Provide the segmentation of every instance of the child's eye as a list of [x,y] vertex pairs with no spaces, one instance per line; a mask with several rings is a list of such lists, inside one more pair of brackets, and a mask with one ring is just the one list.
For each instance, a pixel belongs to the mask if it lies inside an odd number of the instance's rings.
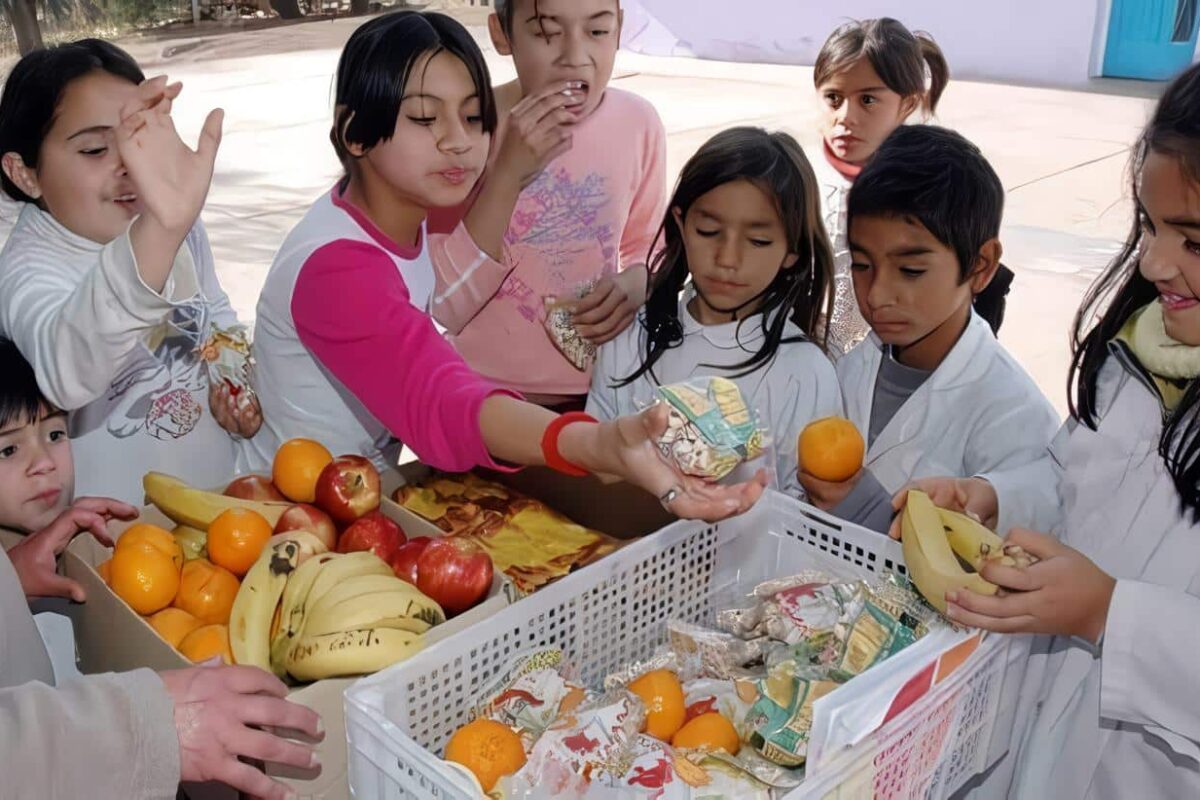
[[609,35],[610,31],[608,30],[597,29],[590,32],[595,37],[603,37]]
[[761,248],[769,247],[769,246],[774,243],[770,240],[760,239],[753,239],[753,238],[749,240],[754,247]]
[[1190,240],[1185,240],[1185,247],[1188,251],[1194,255],[1200,256],[1200,243],[1195,242]]
[[92,148],[81,150],[80,153],[86,156],[96,157],[104,155],[107,151],[107,147],[99,147],[97,148]]
[[825,101],[830,107],[835,109],[841,105],[842,98],[839,94],[833,93],[826,93],[824,97]]
[[482,115],[467,115],[467,122],[472,125],[482,125]]
[[436,118],[430,117],[409,117],[409,120],[414,123],[421,126],[428,127],[432,125],[436,120]]
[[0,450],[0,459],[6,459],[10,458],[15,454],[17,450],[17,446],[8,446]]
[[700,236],[707,238],[711,238],[716,236],[720,233],[719,229],[709,230],[704,230],[697,228],[696,233]]
[[862,95],[861,101],[864,106],[870,106],[876,104],[878,101],[878,99],[871,95]]
[[51,432],[49,437],[51,442],[56,442],[66,441],[68,438],[68,433],[63,430],[57,430]]
[[926,270],[908,267],[902,267],[900,270],[901,274],[909,278],[917,278],[925,274]]
[[852,271],[862,272],[866,271],[870,268],[870,264],[865,263],[861,262],[854,262],[849,266]]

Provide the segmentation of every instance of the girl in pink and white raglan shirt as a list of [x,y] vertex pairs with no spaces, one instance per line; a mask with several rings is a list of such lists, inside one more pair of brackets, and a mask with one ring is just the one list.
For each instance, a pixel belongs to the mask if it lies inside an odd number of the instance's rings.
[[[487,260],[460,224],[445,234],[427,221],[429,210],[463,204],[486,159],[497,116],[483,55],[464,27],[446,15],[405,11],[379,16],[356,30],[346,45],[338,67],[333,143],[348,175],[319,200],[286,239],[271,268],[258,307],[255,384],[263,407],[264,427],[252,443],[259,468],[269,464],[279,443],[300,435],[320,439],[336,453],[363,453],[386,468],[390,446],[399,439],[435,468],[463,471],[477,465],[548,464],[570,473],[587,472],[624,478],[654,493],[677,515],[719,518],[746,508],[761,494],[762,479],[734,487],[708,487],[679,473],[659,456],[650,441],[667,426],[663,408],[604,424],[575,417],[561,418],[479,378],[442,337],[425,311],[434,282],[429,250],[468,260]],[[523,156],[536,160],[538,146],[528,146]]]

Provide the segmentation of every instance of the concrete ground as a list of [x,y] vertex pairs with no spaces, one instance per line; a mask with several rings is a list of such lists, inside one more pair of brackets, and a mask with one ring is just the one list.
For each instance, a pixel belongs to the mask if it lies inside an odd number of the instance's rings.
[[[942,102],[938,122],[961,131],[985,150],[1008,189],[1004,242],[1007,262],[1018,273],[1002,338],[1060,410],[1064,410],[1069,325],[1083,292],[1124,238],[1131,221],[1127,168],[1129,148],[1152,109],[1154,86],[1109,81],[1084,92],[953,81]],[[327,138],[331,115],[332,78],[341,46],[362,18],[276,26],[257,30],[211,29],[182,38],[133,39],[122,42],[151,74],[165,72],[186,84],[175,113],[184,138],[192,142],[206,113],[217,105],[226,110],[225,135],[205,215],[222,282],[243,319],[252,320],[257,296],[277,246],[313,200],[332,185],[340,172]],[[809,68],[653,58],[622,52],[614,85],[645,95],[657,106],[668,131],[671,181],[691,153],[714,132],[739,123],[784,129],[796,135],[810,153],[818,153],[817,102]],[[512,67],[486,44],[484,8],[455,9],[484,45],[497,83],[512,78]],[[12,220],[12,207],[0,208],[0,219]]]

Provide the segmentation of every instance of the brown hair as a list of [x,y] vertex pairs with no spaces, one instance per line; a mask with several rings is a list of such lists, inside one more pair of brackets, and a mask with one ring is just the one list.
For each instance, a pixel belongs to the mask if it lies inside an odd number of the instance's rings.
[[911,32],[898,20],[886,18],[847,22],[835,30],[824,43],[814,65],[814,84],[818,89],[836,75],[849,69],[862,58],[866,58],[887,87],[903,97],[919,97],[922,110],[931,117],[949,81],[949,68],[941,49],[929,34],[920,31]]

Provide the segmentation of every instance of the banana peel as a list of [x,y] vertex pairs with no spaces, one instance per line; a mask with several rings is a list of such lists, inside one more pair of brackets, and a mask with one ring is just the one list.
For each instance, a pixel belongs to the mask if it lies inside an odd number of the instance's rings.
[[175,523],[205,532],[218,515],[232,508],[242,508],[258,512],[274,527],[284,512],[291,507],[290,503],[253,501],[230,497],[192,487],[177,478],[163,473],[149,472],[143,477],[143,486],[147,499]]
[[[947,607],[945,596],[949,592],[966,589],[984,595],[994,595],[999,587],[982,578],[977,572],[994,553],[1003,557],[1004,545],[999,536],[967,516],[937,508],[925,492],[910,489],[901,519],[902,547],[910,578],[927,601],[944,614]],[[972,567],[970,572],[964,566],[964,562]]]

